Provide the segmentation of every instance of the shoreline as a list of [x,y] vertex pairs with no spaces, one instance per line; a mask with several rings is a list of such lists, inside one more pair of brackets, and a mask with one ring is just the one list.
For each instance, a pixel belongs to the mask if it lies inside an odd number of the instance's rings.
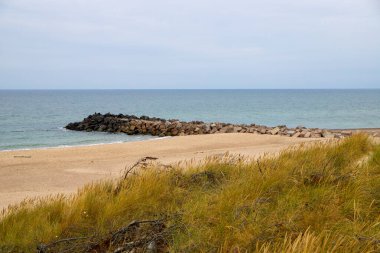
[[[98,143],[88,144],[68,145],[50,146],[31,148],[22,148],[14,149],[0,150],[0,153],[5,152],[23,151],[34,150],[40,150],[59,149],[79,147],[87,147],[103,145],[109,145],[127,143],[141,142],[148,141],[153,141],[167,138],[171,138],[175,136],[166,136],[162,137],[154,136],[150,136],[153,138],[149,139],[138,140],[124,141],[118,141],[107,143]],[[380,128],[336,128],[332,129],[325,129],[332,132],[337,131],[352,131],[353,133],[358,132],[364,132],[370,134],[377,133],[376,137],[380,137]],[[65,130],[68,131],[75,131],[73,130]],[[147,136],[145,135],[140,135],[143,136]],[[134,135],[137,136],[139,135]]]
[[118,178],[126,168],[130,166],[143,157],[150,156],[157,157],[159,163],[168,164],[189,161],[196,162],[213,155],[222,155],[228,152],[232,154],[239,154],[254,158],[266,154],[274,154],[291,146],[303,143],[324,140],[309,138],[292,138],[280,136],[261,135],[238,133],[223,134],[182,136],[173,137],[122,143],[58,148],[23,150],[0,152],[0,209],[5,208],[9,205],[18,203],[26,198],[42,197],[54,194],[72,194],[85,185],[95,181]]
[[40,150],[59,149],[79,147],[87,147],[103,145],[111,145],[116,144],[129,143],[147,141],[151,141],[168,138],[171,138],[171,136],[159,137],[155,137],[151,136],[154,138],[148,139],[139,140],[125,141],[118,141],[107,143],[98,143],[88,144],[68,145],[50,146],[31,148],[9,149],[7,150],[0,150],[0,154],[2,152],[24,151],[35,150]]

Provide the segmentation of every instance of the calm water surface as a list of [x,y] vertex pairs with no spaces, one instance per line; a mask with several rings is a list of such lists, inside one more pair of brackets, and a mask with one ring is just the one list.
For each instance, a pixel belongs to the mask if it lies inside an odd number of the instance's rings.
[[165,118],[174,118],[182,120],[200,120],[208,122],[215,121],[237,123],[253,123],[274,126],[284,124],[290,126],[303,125],[309,127],[332,128],[351,128],[380,127],[380,90],[71,90],[55,91],[51,90],[15,91],[0,90],[0,150],[5,150],[94,144],[133,141],[153,138],[149,136],[129,136],[122,134],[91,133],[67,131],[62,128],[68,123],[81,120],[89,114],[96,112],[107,113],[105,112],[153,116]]

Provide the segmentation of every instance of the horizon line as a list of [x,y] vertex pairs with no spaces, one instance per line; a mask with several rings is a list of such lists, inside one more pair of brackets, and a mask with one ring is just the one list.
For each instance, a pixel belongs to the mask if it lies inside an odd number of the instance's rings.
[[152,90],[380,90],[380,88],[77,88],[79,89],[73,88],[54,88],[50,89],[42,88],[26,88],[4,89],[0,88],[0,91],[82,91],[111,90],[138,90],[142,91],[147,90],[145,91]]

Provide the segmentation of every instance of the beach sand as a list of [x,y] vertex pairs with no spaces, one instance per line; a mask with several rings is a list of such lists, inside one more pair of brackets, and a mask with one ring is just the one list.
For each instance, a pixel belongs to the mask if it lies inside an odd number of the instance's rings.
[[93,181],[121,176],[125,168],[132,165],[142,157],[149,156],[157,157],[161,163],[168,164],[179,161],[193,159],[198,160],[211,155],[223,154],[227,152],[240,154],[253,157],[268,153],[275,153],[294,144],[313,141],[322,139],[310,139],[294,138],[266,135],[238,134],[223,134],[182,136],[145,141],[91,146],[10,151],[0,152],[0,208],[4,208],[11,204],[16,204],[24,199],[60,193],[73,193],[79,188]]

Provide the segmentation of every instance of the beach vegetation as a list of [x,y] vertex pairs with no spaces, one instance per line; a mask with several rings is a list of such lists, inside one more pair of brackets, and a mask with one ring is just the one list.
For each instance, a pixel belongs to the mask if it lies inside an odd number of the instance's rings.
[[0,221],[0,251],[9,252],[41,252],[133,252],[203,252],[378,252],[380,248],[380,146],[362,133],[342,140],[324,141],[292,147],[276,155],[266,155],[254,159],[238,155],[226,154],[222,156],[213,156],[201,161],[188,161],[168,166],[160,164],[156,161],[135,167],[118,180],[95,182],[84,187],[71,196],[60,195],[26,200],[3,211]]

